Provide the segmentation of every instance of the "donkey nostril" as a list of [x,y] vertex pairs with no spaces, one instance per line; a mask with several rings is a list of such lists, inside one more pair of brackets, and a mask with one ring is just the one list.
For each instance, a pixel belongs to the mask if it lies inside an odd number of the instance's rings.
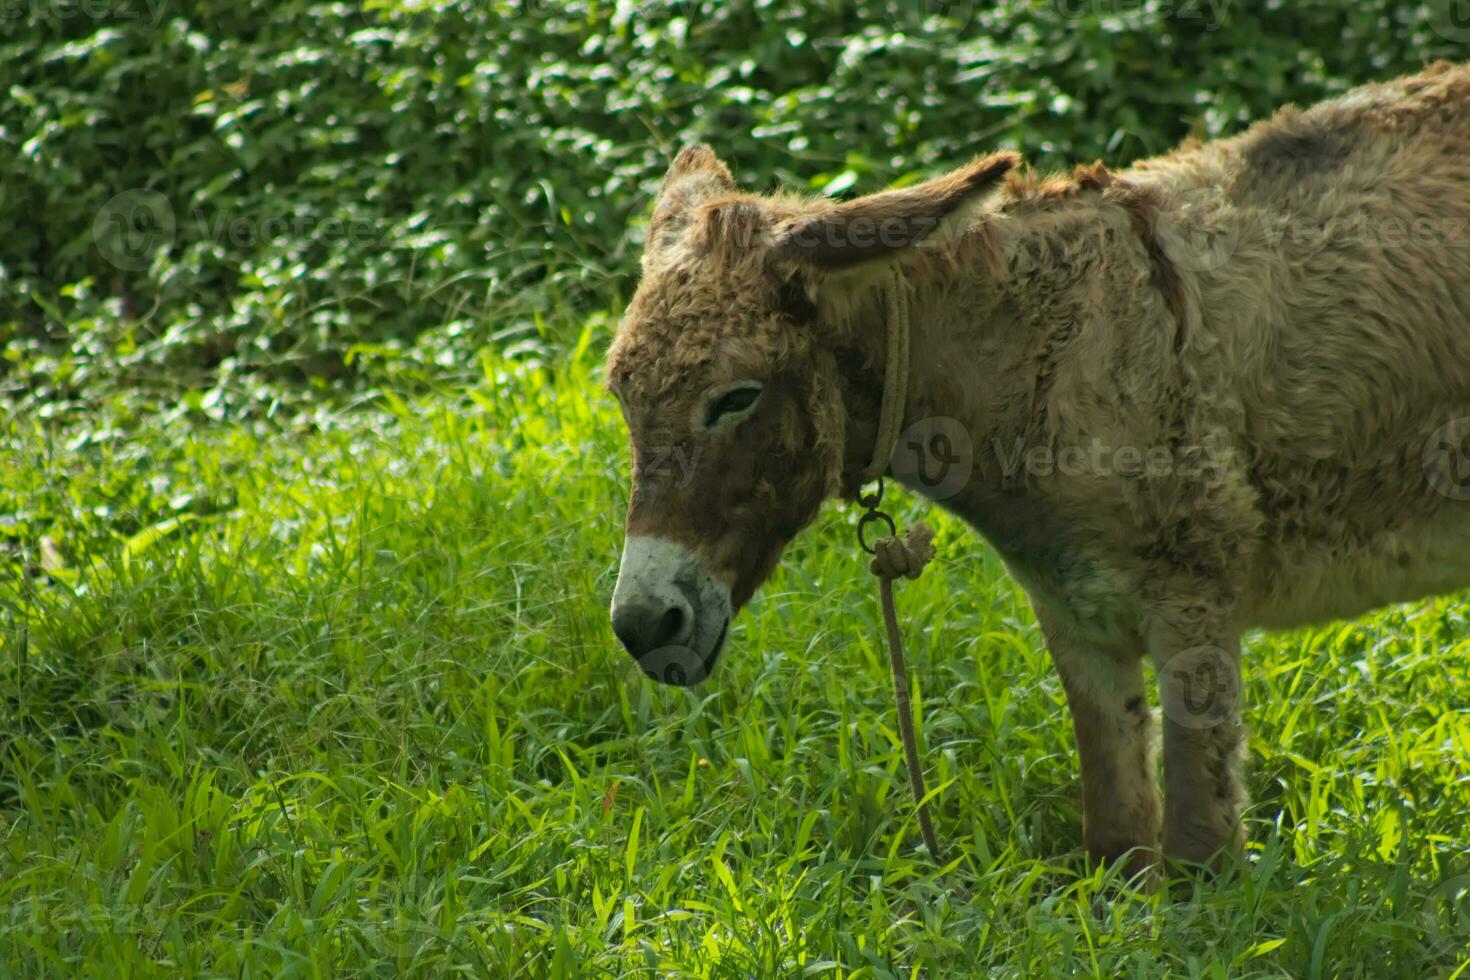
[[640,658],[662,647],[674,645],[681,641],[689,628],[691,611],[684,602],[676,602],[667,606],[660,602],[619,604],[612,612],[612,625],[615,636],[635,658]]
[[655,647],[663,646],[668,644],[680,635],[684,624],[685,616],[684,612],[679,606],[674,606],[665,611],[659,621],[656,632]]
[[638,639],[636,629],[625,619],[614,615],[613,620],[613,632],[621,644],[630,652],[636,653],[638,649]]

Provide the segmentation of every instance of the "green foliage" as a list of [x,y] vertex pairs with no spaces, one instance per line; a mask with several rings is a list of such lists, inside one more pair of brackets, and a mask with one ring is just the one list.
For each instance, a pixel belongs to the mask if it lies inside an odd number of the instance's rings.
[[696,136],[714,143],[752,187],[787,183],[827,192],[871,189],[1008,145],[1044,168],[1101,158],[1115,164],[1167,149],[1187,133],[1222,134],[1290,99],[1308,101],[1463,50],[1440,0],[1421,5],[1379,0],[1254,4],[1200,0],[1060,0],[997,3],[867,0],[791,3],[713,0],[338,3],[284,0],[262,9],[214,0],[9,0],[0,11],[0,397],[64,410],[66,398],[125,388],[137,399],[169,405],[210,392],[219,412],[269,411],[283,391],[305,380],[321,389],[388,364],[440,373],[467,365],[481,346],[554,348],[570,335],[564,312],[617,308],[631,286],[639,225],[672,146]]

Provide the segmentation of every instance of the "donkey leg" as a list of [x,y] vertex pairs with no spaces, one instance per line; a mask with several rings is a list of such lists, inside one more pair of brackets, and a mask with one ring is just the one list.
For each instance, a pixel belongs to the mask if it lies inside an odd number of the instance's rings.
[[1208,603],[1170,603],[1171,610],[1153,621],[1149,636],[1150,653],[1157,670],[1164,731],[1165,806],[1164,851],[1168,858],[1216,866],[1230,853],[1238,854],[1245,840],[1241,816],[1247,797],[1240,769],[1247,734],[1241,719],[1240,649],[1238,632],[1222,625],[1222,617],[1211,615]]
[[1108,865],[1126,856],[1125,871],[1132,876],[1156,862],[1160,823],[1160,809],[1153,756],[1152,719],[1145,691],[1141,654],[1136,651],[1102,651],[1080,639],[1064,623],[1036,603],[1036,613],[1066,693],[1080,758],[1083,798],[1083,837],[1090,859]]

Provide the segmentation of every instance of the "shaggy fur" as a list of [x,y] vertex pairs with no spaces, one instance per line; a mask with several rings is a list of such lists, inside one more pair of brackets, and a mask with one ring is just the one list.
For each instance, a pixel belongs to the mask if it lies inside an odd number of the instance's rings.
[[[901,268],[915,325],[906,424],[938,416],[959,421],[973,439],[970,481],[942,502],[985,535],[1029,594],[1071,705],[1081,758],[1086,846],[1096,858],[1148,865],[1156,851],[1200,862],[1241,843],[1239,656],[1243,630],[1312,623],[1470,584],[1470,503],[1427,469],[1431,445],[1470,414],[1470,66],[1436,65],[1415,76],[1366,87],[1304,111],[1288,108],[1234,139],[1186,147],[1118,174],[1096,165],[1045,181],[1021,174],[1012,155],[993,156],[922,186],[843,203],[741,194],[709,149],[684,150],[673,165],[654,213],[642,281],[609,356],[609,380],[628,417],[635,461],[628,531],[667,537],[696,550],[744,603],[827,495],[851,496],[872,448],[883,364],[885,269]],[[731,433],[701,432],[702,409],[719,386],[750,377],[767,383],[756,413]],[[1164,708],[1164,807],[1158,801],[1143,664],[1157,668]],[[669,446],[698,459],[691,480],[647,462]],[[1190,697],[1196,680],[1222,693],[1204,717]]]

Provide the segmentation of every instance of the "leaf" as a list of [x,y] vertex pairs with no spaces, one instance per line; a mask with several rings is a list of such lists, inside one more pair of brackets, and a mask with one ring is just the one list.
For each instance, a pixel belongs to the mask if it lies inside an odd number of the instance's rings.
[[1257,943],[1240,954],[1236,959],[1237,964],[1262,956],[1275,950],[1285,944],[1287,938],[1277,938]]
[[160,541],[168,537],[181,527],[198,519],[195,514],[183,514],[157,523],[123,540],[123,560],[125,568],[129,568],[133,559],[147,551]]
[[822,189],[821,193],[828,196],[837,196],[851,188],[858,181],[858,175],[856,171],[847,168],[828,181]]

